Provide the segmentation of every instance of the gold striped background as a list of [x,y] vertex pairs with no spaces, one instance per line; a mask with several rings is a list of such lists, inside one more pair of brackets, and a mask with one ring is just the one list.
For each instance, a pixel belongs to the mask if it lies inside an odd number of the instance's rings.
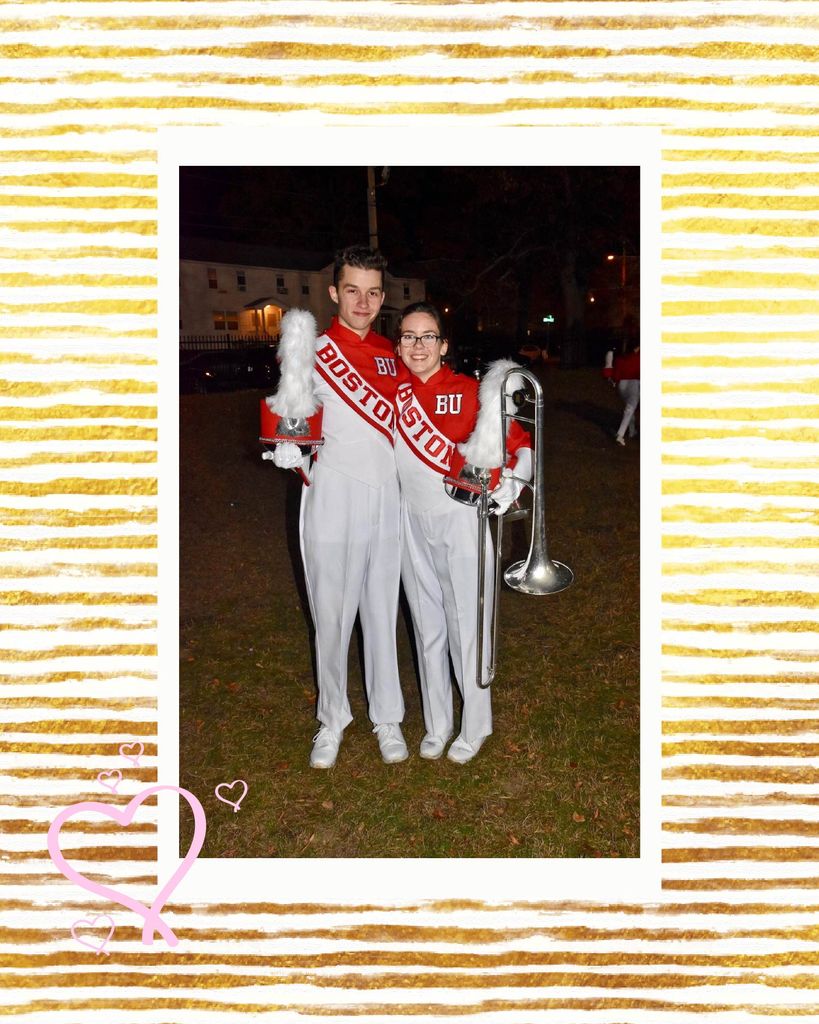
[[[819,1013],[816,911],[819,906],[819,697],[815,694],[819,545],[817,314],[819,310],[819,8],[801,0],[565,2],[561,0],[221,0],[22,0],[1,5],[0,208],[0,705],[6,726],[0,752],[0,903],[0,983],[11,1014],[27,1021],[188,1021],[392,1018],[609,1021],[810,1017]],[[267,903],[174,905],[168,916],[181,941],[177,950],[147,949],[122,913],[107,956],[79,947],[68,934],[72,921],[111,909],[57,876],[45,852],[44,831],[59,807],[100,794],[95,779],[123,742],[140,737],[147,753],[121,786],[121,800],[156,780],[157,128],[170,125],[227,125],[272,131],[280,124],[432,123],[443,117],[497,125],[648,125],[662,127],[662,387],[663,705],[662,900],[652,904],[537,899],[528,904],[432,903],[397,909],[358,902],[338,908]],[[76,826],[67,836],[79,869],[102,881],[119,880],[147,899],[155,882],[155,830]]]

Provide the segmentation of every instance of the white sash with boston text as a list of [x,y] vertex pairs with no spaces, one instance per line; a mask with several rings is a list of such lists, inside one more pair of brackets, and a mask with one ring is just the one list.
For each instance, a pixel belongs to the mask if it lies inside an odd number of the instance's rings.
[[399,386],[397,394],[399,411],[398,428],[402,436],[415,455],[428,466],[445,476],[449,471],[451,458],[454,445],[431,421],[413,393],[411,384],[407,383]]
[[395,419],[393,407],[344,357],[336,343],[329,339],[316,353],[316,370],[341,398],[364,419],[393,442]]

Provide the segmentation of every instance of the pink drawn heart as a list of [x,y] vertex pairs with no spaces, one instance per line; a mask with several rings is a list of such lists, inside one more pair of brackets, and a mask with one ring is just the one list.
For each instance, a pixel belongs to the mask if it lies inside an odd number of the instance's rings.
[[[238,779],[229,784],[225,783],[218,784],[214,791],[217,799],[233,807],[235,813],[239,811],[240,805],[248,791],[248,785],[244,780]],[[236,801],[229,800],[221,795],[219,791],[224,788],[230,790],[239,783],[243,786],[243,791]]]
[[[81,919],[75,922],[70,929],[72,937],[78,942],[92,949],[98,954],[104,951],[105,947],[113,935],[115,930],[114,922],[110,915],[104,914],[100,914],[88,919]],[[107,935],[100,941],[90,941],[77,935],[77,930],[81,927],[94,928],[99,921],[105,921],[109,923],[109,929]]]
[[[171,894],[190,869],[202,848],[206,831],[206,817],[203,807],[194,794],[177,786],[157,785],[148,788],[136,795],[122,811],[106,803],[82,802],[71,805],[58,813],[48,830],[47,845],[50,856],[60,872],[71,881],[97,895],[131,909],[144,918],[142,942],[147,945],[153,944],[154,934],[157,930],[170,946],[177,946],[178,940],[170,927],[160,918],[160,911]],[[150,796],[161,791],[173,791],[183,796],[190,806],[194,817],[194,834],[187,854],[169,880],[160,891],[149,908],[129,895],[90,880],[71,867],[62,855],[59,843],[60,831],[65,821],[78,814],[90,812],[101,814],[124,826],[130,824],[139,806]]]
[[[144,752],[144,746],[142,742],[138,741],[133,741],[133,742],[120,745],[119,750],[119,754],[136,766],[139,765],[140,758]],[[127,751],[131,749],[138,749],[138,753],[135,755],[130,755]]]
[[[117,788],[122,779],[122,772],[118,769],[100,772],[97,776],[97,780],[104,788],[108,789],[113,793],[117,793]],[[112,776],[116,776],[116,781],[112,784],[103,780],[105,778]]]

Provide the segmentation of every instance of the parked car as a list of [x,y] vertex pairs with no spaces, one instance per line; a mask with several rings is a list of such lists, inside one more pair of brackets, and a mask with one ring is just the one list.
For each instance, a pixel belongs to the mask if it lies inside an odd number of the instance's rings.
[[544,351],[538,346],[534,344],[523,344],[517,352],[518,359],[525,359],[532,363],[545,359]]
[[279,370],[274,347],[239,348],[210,351],[180,352],[180,393],[203,393],[234,390],[271,388],[278,380]]

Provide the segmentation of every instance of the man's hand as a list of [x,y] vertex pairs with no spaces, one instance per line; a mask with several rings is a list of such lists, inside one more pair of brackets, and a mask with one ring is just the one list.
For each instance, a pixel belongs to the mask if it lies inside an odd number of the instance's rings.
[[303,457],[298,446],[291,442],[283,442],[276,445],[273,457],[274,464],[278,467],[285,469],[293,469],[301,467]]

